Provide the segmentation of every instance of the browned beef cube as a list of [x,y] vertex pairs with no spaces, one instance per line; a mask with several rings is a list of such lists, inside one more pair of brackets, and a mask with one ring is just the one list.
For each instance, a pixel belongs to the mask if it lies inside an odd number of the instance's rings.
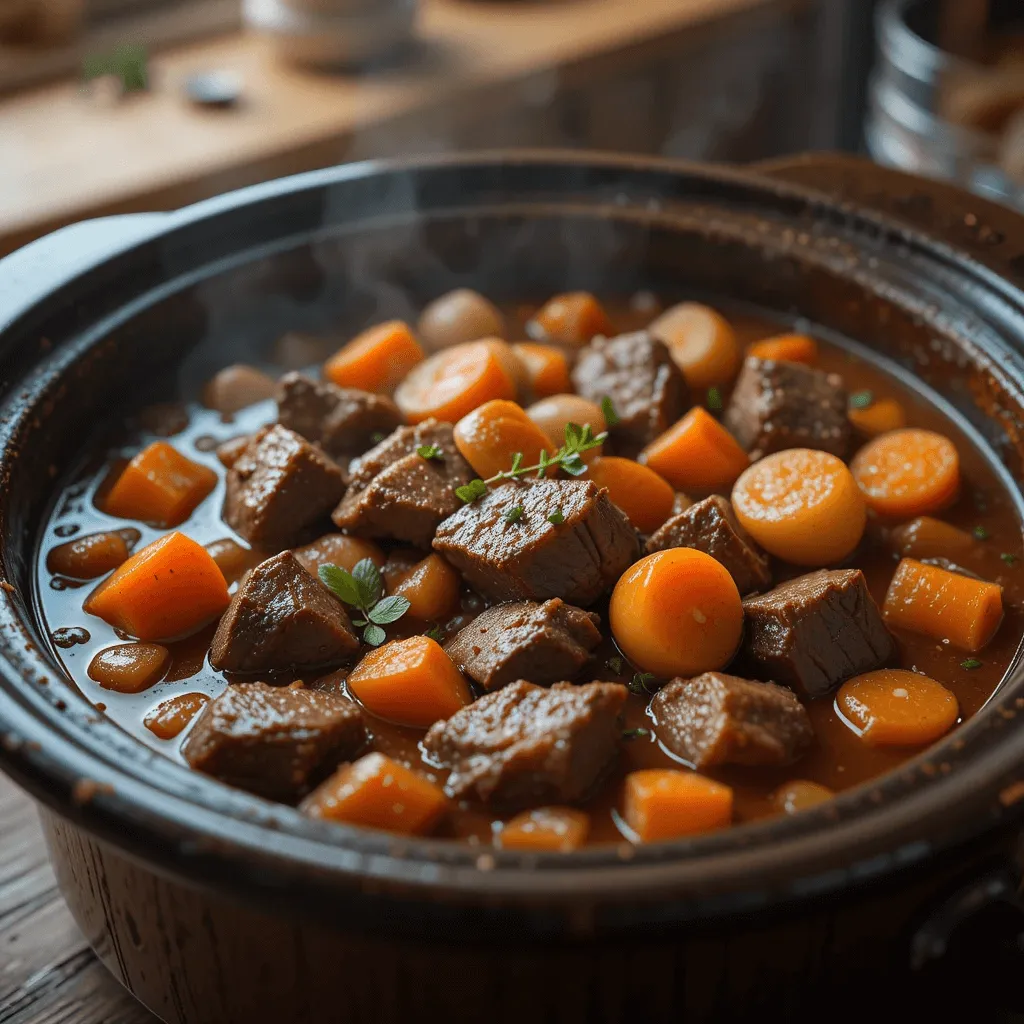
[[[639,555],[637,534],[625,516],[592,481],[544,479],[506,483],[460,509],[439,525],[433,547],[461,572],[468,583],[480,593],[495,600],[543,600],[557,596],[570,603],[586,606],[611,587]],[[518,517],[509,522],[510,513]],[[552,524],[551,517],[562,520]]]
[[[350,486],[345,498],[333,513],[333,520],[338,527],[354,535],[401,540],[428,549],[439,523],[462,505],[454,489],[468,483],[475,475],[455,446],[451,424],[428,420],[415,426],[401,427],[350,465]],[[426,459],[417,453],[418,448],[432,445],[441,450],[441,458]]]
[[600,404],[605,397],[610,398],[619,421],[609,431],[618,453],[633,456],[677,421],[691,405],[689,390],[682,372],[673,361],[665,344],[643,331],[610,338],[595,338],[579,355],[572,376],[575,389],[581,396]]
[[813,729],[806,710],[790,689],[770,683],[751,681],[718,672],[707,672],[695,678],[673,680],[656,694],[650,705],[658,739],[668,750],[697,769],[725,763],[748,765],[786,765],[797,759],[813,739]]
[[228,784],[274,800],[289,802],[296,800],[343,760],[353,759],[365,745],[367,736],[361,711],[353,701],[332,694],[300,688],[271,686],[261,682],[233,684],[201,711],[181,748],[188,765]]
[[525,601],[496,605],[481,613],[446,645],[446,652],[462,670],[487,690],[493,690],[519,679],[526,679],[539,685],[570,679],[580,671],[589,659],[589,653],[600,642],[599,617],[554,598],[541,604]]
[[336,664],[355,652],[359,645],[343,606],[319,581],[306,571],[291,551],[285,551],[259,564],[246,575],[219,624],[211,644],[210,661],[215,669],[234,672],[267,673],[298,668],[311,668]]
[[629,691],[615,683],[595,683],[579,686],[561,682],[547,689],[519,680],[470,704],[445,721],[433,724],[422,745],[434,763],[451,770],[445,789],[452,798],[472,797],[508,808],[577,801],[588,795],[614,759],[621,732],[619,717]]
[[342,389],[327,381],[318,381],[294,372],[282,378],[277,390],[277,399],[279,422],[319,446],[334,458],[351,458],[363,453],[402,424],[403,418],[397,406],[387,397],[353,389]]
[[847,395],[840,376],[800,364],[747,357],[724,417],[725,425],[754,461],[768,454],[791,448],[806,447],[824,450],[844,459],[848,452],[851,430],[847,414]]
[[679,547],[695,548],[712,556],[729,571],[741,595],[766,589],[772,583],[768,560],[757,545],[736,519],[729,501],[720,495],[713,495],[693,505],[668,520],[648,540],[646,548],[648,553]]
[[743,654],[765,676],[785,683],[807,696],[822,696],[850,677],[885,666],[895,654],[895,644],[884,623],[860,570],[819,570],[787,582],[766,593],[745,599],[746,629]]
[[265,432],[258,433],[228,471],[223,517],[226,522],[253,544],[273,547],[289,545],[299,540],[304,529],[324,518],[337,504],[346,490],[341,469],[319,449],[291,430],[276,424]]

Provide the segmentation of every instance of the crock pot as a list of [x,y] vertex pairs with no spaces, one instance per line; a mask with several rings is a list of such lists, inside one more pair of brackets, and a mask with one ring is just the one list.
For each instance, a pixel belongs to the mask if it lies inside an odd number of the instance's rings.
[[991,994],[1014,995],[1021,820],[1024,809],[1024,677],[1019,652],[1001,688],[979,714],[948,738],[892,773],[806,812],[684,841],[590,848],[568,855],[530,855],[329,825],[216,783],[150,750],[99,713],[73,688],[54,654],[32,590],[37,533],[60,482],[109,428],[142,403],[192,390],[218,365],[264,353],[285,330],[324,332],[410,312],[449,288],[468,284],[497,299],[530,301],[575,288],[625,296],[636,290],[716,296],[858,341],[904,378],[924,381],[981,434],[1013,486],[1024,466],[1024,217],[965,193],[843,157],[812,157],[743,170],[588,154],[510,153],[338,167],[265,184],[174,212],[96,221],[56,232],[0,263],[0,766],[37,799],[60,886],[83,932],[113,974],[161,1019],[178,1024],[392,1021],[672,1021],[862,1015],[876,1005],[950,1008],[966,975],[975,1009]]

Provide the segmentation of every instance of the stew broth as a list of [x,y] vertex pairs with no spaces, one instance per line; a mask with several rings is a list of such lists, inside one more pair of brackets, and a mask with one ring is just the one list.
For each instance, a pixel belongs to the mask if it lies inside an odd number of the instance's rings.
[[[101,687],[86,671],[97,652],[126,641],[107,623],[83,611],[82,602],[97,584],[57,575],[46,566],[60,564],[51,551],[78,536],[126,529],[126,521],[98,511],[95,500],[115,466],[160,435],[168,415],[139,417],[147,425],[125,433],[125,444],[85,470],[60,493],[42,535],[38,571],[38,598],[61,663],[84,695],[133,735],[168,756],[181,760],[180,747],[188,729],[173,735],[182,720],[226,687],[227,677],[211,668],[207,655],[214,626],[168,645],[172,658],[160,682],[140,692],[117,692]],[[821,342],[818,367],[841,374],[850,393],[868,390],[877,398],[892,397],[904,405],[908,426],[928,428],[949,437],[959,450],[963,485],[957,501],[941,518],[975,536],[975,544],[957,563],[962,569],[1003,586],[1005,617],[994,639],[976,658],[922,636],[894,629],[901,667],[924,673],[945,685],[959,700],[961,720],[975,714],[1000,684],[1024,632],[1021,532],[1016,503],[987,459],[957,425],[925,396],[850,350]],[[734,788],[734,821],[742,822],[781,812],[771,797],[784,782],[802,778],[839,792],[887,771],[919,751],[867,746],[839,717],[833,696],[806,701],[817,738],[798,763],[784,768],[727,766],[706,769],[703,773]],[[264,400],[229,417],[193,404],[169,440],[183,454],[217,473],[216,488],[177,529],[204,545],[235,536],[221,518],[225,471],[213,450],[218,443],[253,431],[277,418],[273,400]],[[632,738],[623,742],[614,774],[586,806],[591,813],[590,843],[622,840],[617,814],[623,776],[634,769],[678,767],[678,762],[655,741],[646,709],[650,695],[629,695],[623,727]],[[870,522],[861,546],[849,562],[864,571],[873,597],[881,605],[899,558],[887,541],[886,530]],[[445,773],[425,762],[418,747],[424,733],[369,718],[373,747],[443,784]],[[448,817],[441,833],[487,844],[506,818],[469,803],[458,805]],[[606,637],[581,679],[629,682],[634,673]],[[730,317],[742,345],[778,332],[775,325],[745,316]],[[484,605],[480,598],[464,589],[461,615],[441,628],[447,640]],[[611,313],[617,330],[632,329],[651,318],[624,305]],[[135,551],[167,531],[132,521],[140,535]],[[180,714],[164,715],[152,730],[154,708],[174,697]],[[772,561],[775,583],[807,571]],[[401,620],[388,629],[389,639],[423,630]],[[520,337],[528,310],[517,310],[512,337]],[[345,671],[339,669],[322,683],[343,688]],[[607,624],[607,602],[594,608]]]

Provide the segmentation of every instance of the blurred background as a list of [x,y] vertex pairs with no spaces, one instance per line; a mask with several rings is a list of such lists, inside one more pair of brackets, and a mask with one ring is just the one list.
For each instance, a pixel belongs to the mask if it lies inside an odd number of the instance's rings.
[[176,207],[236,187],[293,172],[362,158],[499,147],[581,147],[691,159],[744,162],[806,150],[858,150],[890,165],[948,178],[1010,204],[1024,199],[1024,0],[0,0],[0,255],[62,224],[101,214]]

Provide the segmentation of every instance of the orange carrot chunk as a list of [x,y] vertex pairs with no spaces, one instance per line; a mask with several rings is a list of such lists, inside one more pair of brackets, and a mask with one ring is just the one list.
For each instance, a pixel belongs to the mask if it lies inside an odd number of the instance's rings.
[[375,752],[366,755],[353,763],[342,767],[306,798],[299,809],[311,817],[405,834],[423,835],[429,832],[449,807],[447,797],[439,787],[383,754]]
[[971,555],[977,548],[977,542],[972,535],[946,522],[931,517],[923,516],[914,519],[892,530],[890,536],[891,545],[901,556],[914,558],[919,560],[940,557],[956,561],[962,557]]
[[836,706],[845,720],[867,744],[874,746],[918,746],[930,743],[942,736],[955,724],[959,715],[959,707],[955,694],[934,680],[909,670],[882,669],[853,677],[842,685],[837,695]]
[[365,655],[348,677],[347,682],[350,691],[370,713],[398,724],[425,729],[436,721],[447,718],[471,701],[471,695],[464,678],[440,645],[430,637],[416,635],[387,643]]
[[368,329],[346,344],[324,364],[324,375],[339,387],[357,389],[377,393],[391,393],[413,368],[423,360],[425,354],[406,323],[394,319]]
[[816,340],[804,334],[783,334],[758,341],[748,347],[746,355],[765,360],[780,362],[795,362],[814,365],[818,362],[818,346]]
[[568,363],[565,353],[560,349],[552,345],[522,342],[512,345],[512,350],[525,367],[529,391],[532,397],[537,399],[569,391],[571,387]]
[[458,450],[481,478],[486,479],[511,468],[514,453],[522,453],[522,466],[536,465],[542,449],[553,455],[554,450],[547,436],[514,401],[493,400],[483,404],[460,419],[454,429],[454,439]]
[[148,643],[131,643],[112,646],[100,651],[92,659],[87,670],[88,676],[104,688],[123,693],[137,693],[149,688],[162,678],[170,661],[170,652],[164,646]]
[[987,645],[998,629],[1003,617],[1002,588],[996,584],[976,579],[905,557],[899,564],[888,589],[882,611],[887,624],[919,633],[969,652],[977,652]]
[[950,440],[934,432],[918,429],[903,429],[886,433],[868,442],[852,460],[850,468],[870,508],[880,515],[889,518],[905,519],[936,512],[951,504],[957,496],[960,480],[958,451]]
[[740,352],[735,333],[726,319],[713,309],[698,303],[687,302],[677,305],[664,312],[650,324],[648,331],[667,345],[674,361],[683,371],[689,386],[701,389],[728,383],[736,374],[740,361]]
[[55,547],[49,551],[46,561],[48,572],[80,579],[93,579],[105,574],[123,563],[129,557],[129,545],[120,532],[114,531],[83,536]]
[[412,369],[396,391],[394,397],[397,404],[411,424],[431,418],[454,423],[484,403],[496,399],[515,399],[517,391],[517,381],[513,368],[517,361],[507,344],[497,339],[487,339],[453,346],[442,350]]
[[854,427],[863,434],[872,438],[888,432],[903,428],[907,422],[903,406],[893,398],[880,398],[864,406],[851,405],[848,409],[848,418]]
[[705,553],[691,548],[672,548],[646,556],[629,568],[616,583],[609,605],[609,621],[615,641],[626,656],[640,668],[662,678],[688,677],[723,668],[732,658],[740,642],[744,618],[740,595],[730,573],[721,563]]
[[549,341],[575,348],[581,347],[598,335],[610,335],[613,331],[612,325],[602,306],[594,296],[587,292],[575,292],[558,295],[549,300],[535,316],[529,326],[529,334],[539,340]]
[[749,458],[729,432],[702,407],[695,407],[666,432],[649,444],[641,455],[641,461],[679,490],[692,493],[707,494],[729,487],[750,464]]
[[511,819],[500,832],[499,841],[502,848],[536,852],[567,852],[580,848],[586,841],[590,827],[590,818],[585,812],[567,807],[540,807],[522,813]]
[[404,597],[409,601],[408,614],[410,618],[425,622],[434,622],[444,619],[455,611],[459,602],[461,578],[458,572],[438,554],[432,554],[416,564],[389,588],[392,594]]
[[675,499],[675,493],[672,487],[649,467],[629,459],[612,456],[603,456],[591,461],[586,475],[599,486],[607,489],[610,500],[624,512],[636,529],[645,534],[653,533],[672,515]]
[[327,534],[308,544],[293,550],[295,557],[312,575],[316,576],[321,565],[332,564],[351,572],[360,561],[367,558],[379,568],[383,567],[386,561],[386,557],[380,547],[373,541],[337,533]]
[[859,544],[866,525],[864,501],[850,472],[842,461],[829,453],[811,449],[788,449],[765,457],[744,472],[732,490],[732,503],[737,517],[750,534],[769,552],[796,565],[819,567],[843,561]]
[[144,724],[158,738],[168,740],[177,737],[190,723],[195,716],[211,699],[206,693],[192,692],[179,695],[162,702],[149,711],[145,717]]
[[[555,452],[565,443],[565,425],[572,423],[578,426],[590,426],[594,437],[607,431],[607,425],[603,411],[597,404],[574,394],[562,393],[546,397],[528,407],[525,411],[527,415],[546,435],[550,443],[548,447],[549,452]],[[599,446],[582,454],[583,461],[589,464],[600,456],[603,446]]]
[[126,561],[86,599],[83,609],[130,635],[146,641],[170,640],[192,633],[219,616],[229,604],[228,587],[223,575],[210,553],[195,541],[180,532],[172,532],[143,548]]
[[812,781],[804,780],[794,780],[784,784],[776,789],[772,795],[772,802],[778,810],[790,815],[795,814],[833,798],[835,794],[828,788]]
[[212,492],[217,482],[217,474],[207,467],[191,461],[166,442],[156,441],[141,451],[130,461],[102,501],[102,511],[114,516],[140,520],[162,528],[179,525],[187,519],[202,500]]
[[674,839],[727,827],[732,821],[733,794],[732,789],[693,772],[665,769],[646,769],[632,772],[626,777],[623,810],[623,819],[640,842]]

